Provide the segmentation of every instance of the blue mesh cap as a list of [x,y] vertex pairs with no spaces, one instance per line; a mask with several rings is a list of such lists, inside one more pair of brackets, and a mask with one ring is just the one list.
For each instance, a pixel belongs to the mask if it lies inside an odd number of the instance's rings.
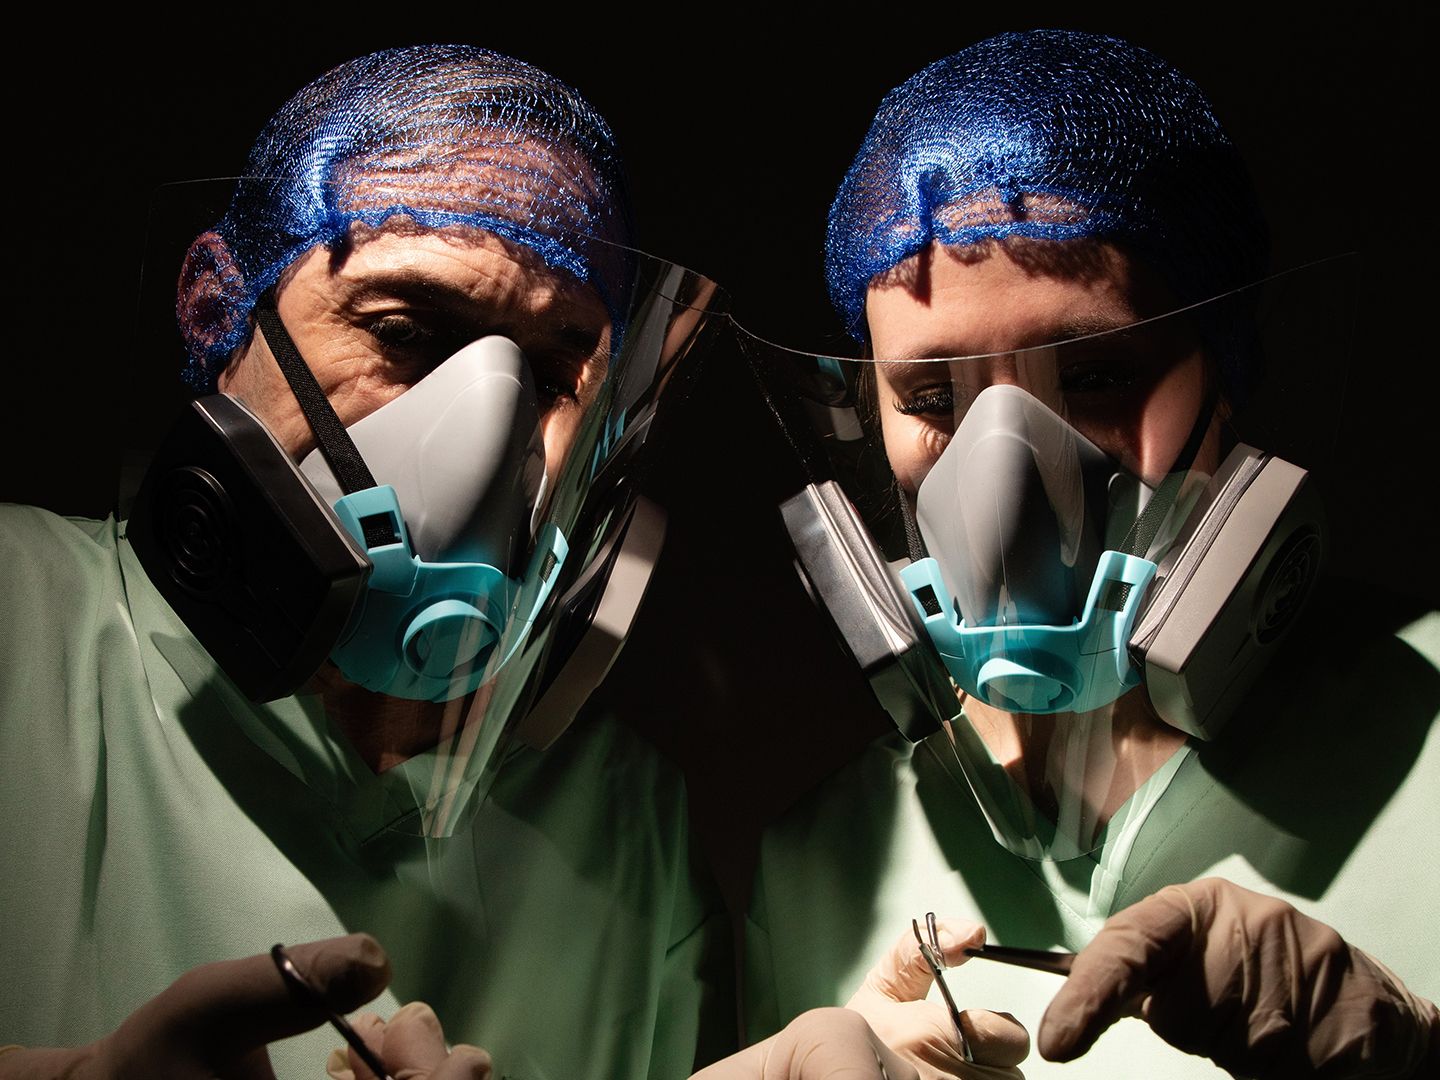
[[547,264],[593,286],[613,313],[623,312],[624,274],[607,244],[586,244],[587,237],[622,245],[628,241],[630,219],[614,137],[604,119],[569,86],[530,65],[481,48],[453,45],[409,47],[382,51],[342,64],[305,87],[273,116],[250,151],[246,172],[221,223],[193,245],[182,270],[177,314],[190,357],[185,379],[200,392],[210,390],[231,354],[246,339],[252,306],[289,264],[314,245],[336,242],[358,221],[374,227],[399,214],[426,228],[474,226],[531,249]]
[[1198,86],[1158,57],[1123,41],[1087,33],[1044,30],[995,36],[930,65],[886,96],[829,212],[826,271],[831,298],[855,338],[864,340],[864,298],[870,281],[936,241],[958,247],[1011,236],[1056,240],[1092,238],[1114,241],[1162,273],[1182,304],[1196,302],[1263,277],[1268,257],[1267,233],[1248,173]]

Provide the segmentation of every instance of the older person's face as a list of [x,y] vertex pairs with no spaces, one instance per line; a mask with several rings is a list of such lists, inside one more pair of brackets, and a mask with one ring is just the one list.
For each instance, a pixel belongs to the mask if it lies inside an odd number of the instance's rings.
[[[314,247],[286,269],[277,291],[277,311],[343,424],[351,425],[401,394],[470,341],[493,333],[513,339],[528,358],[539,398],[547,467],[552,472],[572,446],[583,414],[601,383],[610,352],[610,318],[596,293],[564,274],[549,269],[529,250],[475,229],[418,230],[402,219],[376,231],[357,226],[343,250]],[[259,415],[284,448],[298,460],[315,446],[314,436],[264,340],[258,334],[222,375],[219,388],[240,398]]]
[[[1045,259],[1041,249],[1012,251],[1003,246],[957,252],[935,244],[871,285],[867,295],[867,318],[875,360],[878,413],[887,457],[903,489],[912,497],[949,440],[969,401],[988,385],[1018,384],[1055,410],[1126,468],[1153,484],[1169,469],[1190,435],[1206,397],[1207,365],[1189,323],[1173,318],[1142,329],[1060,349],[1017,352],[1035,346],[1125,327],[1169,309],[1167,290],[1139,264],[1111,245],[1093,244],[1082,259]],[[1218,457],[1218,425],[1213,424],[1194,466],[1212,473]],[[986,359],[949,363],[915,363],[922,358],[981,355]]]

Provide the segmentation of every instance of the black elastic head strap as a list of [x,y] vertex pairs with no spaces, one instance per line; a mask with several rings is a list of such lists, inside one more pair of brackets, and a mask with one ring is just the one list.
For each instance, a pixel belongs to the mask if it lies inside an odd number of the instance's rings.
[[925,549],[915,516],[911,509],[907,495],[897,477],[894,484],[894,496],[904,527],[908,555],[912,562],[917,562],[926,557]]
[[[319,448],[345,495],[376,487],[376,482],[364,460],[291,338],[278,313],[272,291],[266,291],[257,301],[255,312],[256,320],[269,348],[292,391],[317,441]],[[371,549],[395,543],[395,534],[390,524],[367,519],[362,522],[367,548]]]
[[345,494],[375,487],[376,483],[358,450],[288,333],[276,309],[273,292],[268,290],[257,300],[255,318],[317,441],[320,450]]

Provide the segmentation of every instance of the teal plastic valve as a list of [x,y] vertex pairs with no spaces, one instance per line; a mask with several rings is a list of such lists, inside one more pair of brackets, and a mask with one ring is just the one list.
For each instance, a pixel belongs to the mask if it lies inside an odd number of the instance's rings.
[[900,576],[952,678],[963,690],[989,705],[1012,712],[1036,714],[1091,711],[1110,703],[1141,681],[1141,671],[1129,654],[1128,643],[1145,594],[1158,569],[1153,561],[1115,551],[1105,551],[1098,563],[1081,616],[1069,626],[1015,625],[969,627],[959,618],[934,558],[921,559],[901,571]]
[[[501,669],[524,640],[555,582],[569,550],[559,528],[549,523],[541,529],[525,578],[517,581],[489,563],[428,563],[415,554],[393,486],[383,485],[344,495],[333,506],[340,523],[365,550],[374,567],[356,613],[330,657],[346,678],[371,690],[414,700],[446,701],[472,692]],[[366,541],[366,522],[376,543]]]

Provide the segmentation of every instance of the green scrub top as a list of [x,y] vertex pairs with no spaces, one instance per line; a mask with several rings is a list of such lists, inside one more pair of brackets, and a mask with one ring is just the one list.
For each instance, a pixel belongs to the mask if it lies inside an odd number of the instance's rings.
[[[99,1037],[192,966],[357,930],[375,934],[391,956],[395,981],[371,1008],[386,1017],[404,1000],[427,1000],[440,1015],[448,1041],[483,1045],[509,1080],[682,1077],[723,1046],[735,1013],[726,998],[728,926],[689,853],[685,794],[678,774],[626,727],[604,716],[579,721],[548,753],[514,749],[473,821],[426,853],[424,840],[381,830],[378,779],[330,729],[316,699],[292,698],[258,707],[239,695],[153,590],[115,522],[71,521],[27,507],[0,507],[0,845],[0,1044],[75,1045]],[[328,1028],[271,1046],[280,1077],[320,1076],[338,1036]]]
[[[765,837],[746,937],[748,1034],[761,1038],[804,1009],[843,1003],[886,949],[927,911],[983,922],[993,943],[1076,951],[1085,945],[1108,916],[1166,885],[1214,875],[1289,901],[1388,965],[1416,992],[1435,1001],[1440,993],[1440,746],[1440,614],[1432,613],[1396,633],[1347,631],[1343,644],[1324,632],[1325,605],[1316,601],[1306,636],[1289,644],[1217,742],[1185,747],[1131,801],[1150,805],[1124,828],[1109,830],[1095,855],[1062,863],[1030,862],[997,844],[940,735],[914,747],[896,736],[883,739],[790,811]],[[1164,1078],[1226,1075],[1212,1064],[1169,1047],[1137,1019],[1124,1019],[1082,1059],[1056,1066],[1033,1053],[1022,1067],[1027,1076]],[[947,974],[959,1006],[1012,1012],[1034,1036],[1059,977],[974,960]]]

